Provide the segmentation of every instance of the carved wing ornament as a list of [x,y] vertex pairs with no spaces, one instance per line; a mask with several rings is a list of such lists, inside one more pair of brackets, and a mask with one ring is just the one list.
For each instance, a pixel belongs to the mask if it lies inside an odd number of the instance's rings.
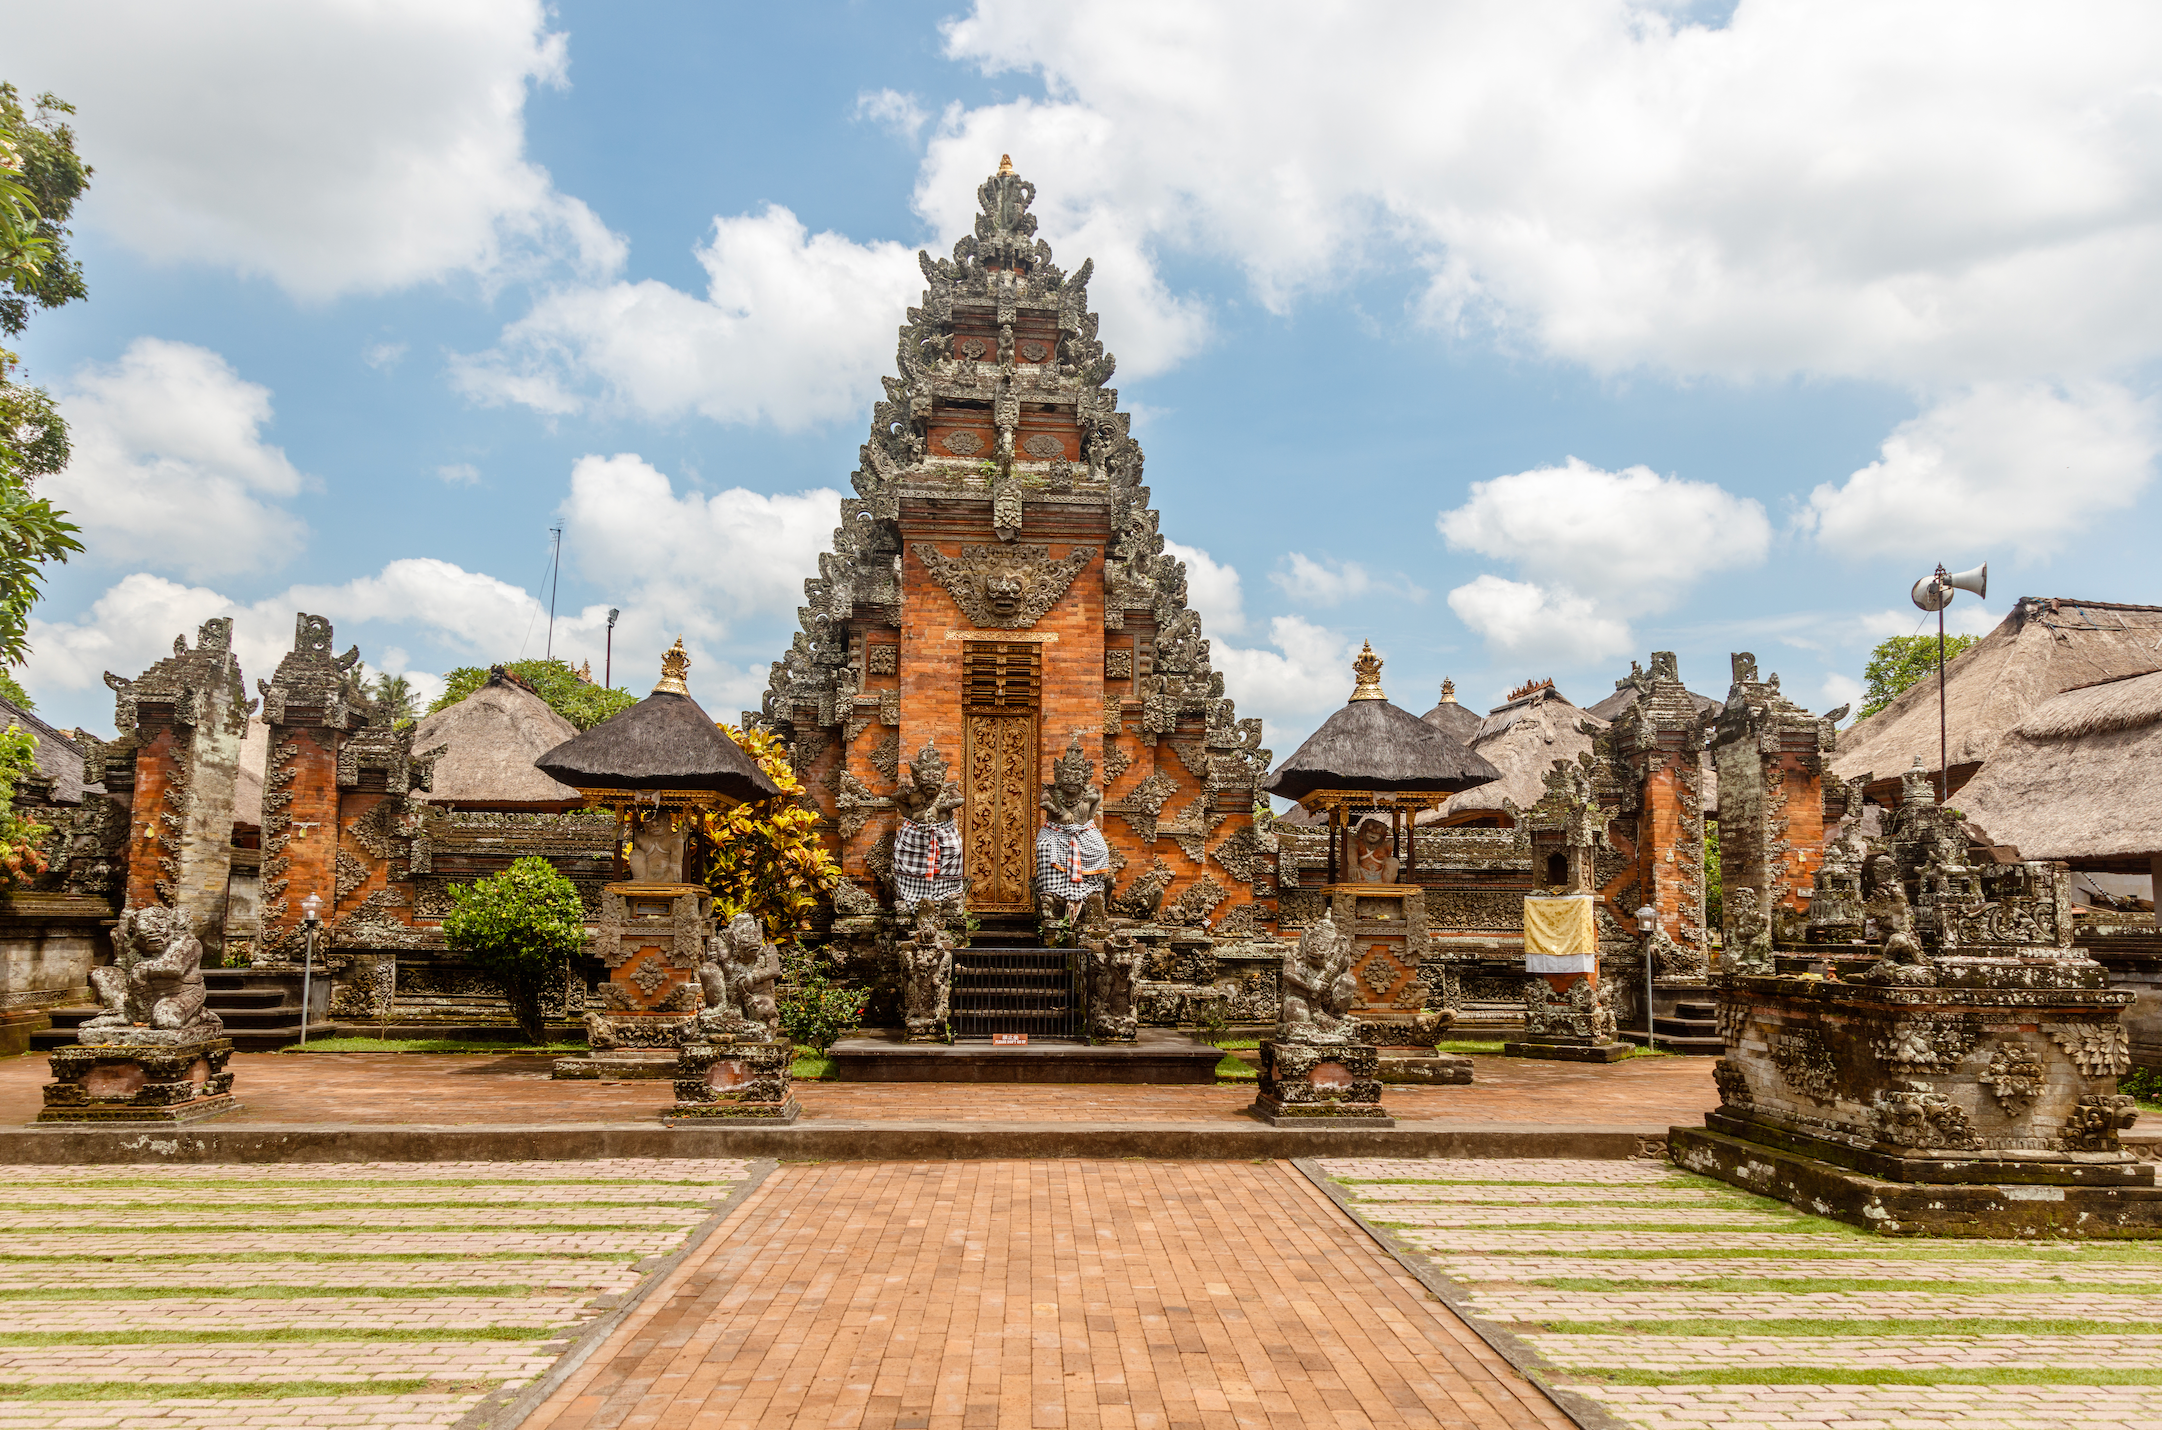
[[1074,580],[1098,555],[1094,546],[1077,546],[1060,559],[1051,559],[1048,546],[1036,544],[963,546],[959,557],[948,557],[929,543],[911,543],[911,550],[975,626],[986,629],[1023,629],[1034,625],[1064,594]]

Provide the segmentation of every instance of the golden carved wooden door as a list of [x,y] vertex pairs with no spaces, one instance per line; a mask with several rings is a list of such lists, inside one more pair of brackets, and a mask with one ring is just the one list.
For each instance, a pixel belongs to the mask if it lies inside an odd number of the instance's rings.
[[1038,646],[1020,642],[970,642],[964,649],[964,722],[963,805],[964,865],[970,879],[969,908],[987,912],[1023,912],[1032,908],[1033,849],[1038,791],[1036,772],[1040,670]]

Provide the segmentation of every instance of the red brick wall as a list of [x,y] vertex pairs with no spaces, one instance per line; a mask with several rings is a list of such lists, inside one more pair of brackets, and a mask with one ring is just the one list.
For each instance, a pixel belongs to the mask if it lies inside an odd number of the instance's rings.
[[160,902],[155,883],[170,876],[160,867],[161,856],[175,852],[178,831],[168,828],[161,817],[169,812],[178,818],[181,811],[176,807],[168,808],[176,764],[177,737],[172,727],[139,727],[135,787],[132,801],[126,908],[139,908]]
[[289,765],[293,773],[286,843],[282,853],[287,862],[284,930],[299,928],[303,917],[302,902],[312,892],[321,896],[323,917],[330,917],[335,886],[335,862],[340,833],[340,801],[336,781],[336,732],[316,727],[276,727],[272,732],[271,769],[278,768],[279,752],[287,743],[298,748]]

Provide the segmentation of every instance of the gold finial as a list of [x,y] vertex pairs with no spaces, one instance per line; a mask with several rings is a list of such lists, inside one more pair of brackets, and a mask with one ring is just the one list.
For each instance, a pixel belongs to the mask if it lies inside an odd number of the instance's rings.
[[690,663],[680,635],[662,658],[662,677],[653,690],[653,694],[668,693],[688,695],[685,679]]
[[1362,653],[1353,661],[1356,684],[1350,700],[1386,700],[1379,681],[1383,661],[1375,656],[1369,641],[1363,643]]
[[1010,155],[1002,154],[997,172],[999,176],[1011,176],[1015,171]]
[[1453,678],[1444,678],[1441,684],[1440,703],[1458,703]]

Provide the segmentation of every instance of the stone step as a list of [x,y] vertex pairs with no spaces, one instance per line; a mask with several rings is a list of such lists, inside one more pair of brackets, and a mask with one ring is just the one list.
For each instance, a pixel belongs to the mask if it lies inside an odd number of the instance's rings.
[[[1724,1039],[1715,1034],[1711,1036],[1671,1036],[1662,1028],[1657,1035],[1657,1050],[1690,1056],[1722,1056],[1726,1050]],[[1642,1047],[1646,1035],[1642,1029],[1621,1029],[1616,1035],[1623,1041]]]

